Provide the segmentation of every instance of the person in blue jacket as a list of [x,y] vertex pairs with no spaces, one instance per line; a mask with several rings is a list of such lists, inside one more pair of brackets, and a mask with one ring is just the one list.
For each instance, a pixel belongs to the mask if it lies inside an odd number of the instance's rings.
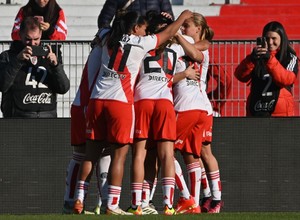
[[98,17],[98,28],[100,29],[109,27],[111,22],[113,18],[117,13],[117,12],[121,10],[134,11],[138,12],[139,15],[145,16],[147,11],[154,10],[160,13],[161,12],[165,12],[171,15],[174,20],[174,15],[172,10],[172,6],[170,2],[170,0],[106,0],[102,9]]

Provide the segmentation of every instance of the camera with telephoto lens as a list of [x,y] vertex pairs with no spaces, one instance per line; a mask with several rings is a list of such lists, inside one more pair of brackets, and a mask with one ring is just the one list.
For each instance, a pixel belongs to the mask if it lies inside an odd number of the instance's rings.
[[49,53],[49,48],[46,46],[33,46],[35,45],[31,46],[32,48],[32,56],[47,56]]

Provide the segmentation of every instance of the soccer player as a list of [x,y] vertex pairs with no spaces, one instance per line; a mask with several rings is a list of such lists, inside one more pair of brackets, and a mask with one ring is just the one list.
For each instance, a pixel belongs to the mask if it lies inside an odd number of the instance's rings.
[[185,10],[166,30],[156,35],[149,36],[145,36],[147,24],[145,18],[140,16],[135,12],[129,12],[115,19],[110,33],[105,40],[106,44],[102,57],[109,58],[105,60],[103,58],[99,74],[94,87],[88,107],[87,120],[87,144],[86,157],[83,163],[83,167],[81,171],[78,185],[79,193],[74,206],[74,211],[78,213],[82,213],[84,195],[83,191],[85,184],[90,179],[92,168],[98,159],[102,150],[100,146],[105,146],[108,142],[112,148],[112,159],[108,175],[108,193],[107,214],[120,215],[128,215],[128,212],[123,211],[119,206],[125,160],[129,148],[133,141],[134,110],[133,109],[133,87],[138,74],[141,62],[146,53],[166,41],[177,32],[184,20],[190,17],[192,12]]
[[[203,134],[210,134],[208,129],[212,127],[212,107],[206,92],[206,81],[209,62],[209,57],[208,50],[206,50],[201,52],[202,56],[202,62],[195,63],[201,74],[199,85],[186,80],[185,84],[187,88],[191,89],[194,84],[200,89],[200,93],[197,94],[197,101],[200,97],[201,103],[194,101],[187,101],[192,98],[191,92],[184,93],[179,91],[180,96],[178,102],[179,106],[178,111],[182,114],[178,116],[178,121],[177,125],[178,135],[178,145],[174,147],[185,150],[185,162],[187,163],[188,175],[190,186],[190,191],[195,200],[197,206],[194,208],[193,212],[199,213],[200,211],[199,201],[200,197],[200,184],[196,182],[201,180],[202,171],[199,161],[200,156],[202,153],[201,146],[207,139],[202,140],[202,134],[198,132],[201,130]],[[192,37],[197,45],[200,41],[204,39],[211,41],[214,34],[213,30],[208,26],[205,17],[198,13],[194,13],[193,18],[187,19],[183,26],[182,33]],[[208,166],[210,178],[213,178],[212,185],[213,200],[210,204],[208,212],[212,212],[215,213],[220,211],[222,203],[221,200],[221,194],[219,170],[210,170],[218,168],[217,164],[215,164],[216,160],[211,160],[216,157],[212,157],[208,158],[206,154],[203,161],[210,164],[214,163],[215,167]],[[197,109],[205,112],[207,114],[202,114],[199,111],[199,117],[193,116],[192,119],[188,125],[188,120],[190,116],[185,112],[188,110],[194,110]],[[190,134],[186,134],[188,126],[196,122],[195,118],[199,118],[198,124],[192,129]],[[179,42],[185,47],[192,46],[188,43],[185,43],[184,37],[178,37]],[[207,154],[209,151],[207,145],[204,146]],[[189,94],[189,97],[182,98],[185,94]],[[185,145],[180,144],[186,139]],[[191,109],[186,107],[192,104]]]
[[[135,108],[136,118],[133,151],[131,193],[132,191],[132,200],[131,207],[127,210],[137,215],[142,213],[141,204],[142,206],[142,191],[144,176],[144,163],[148,147],[146,141],[154,142],[151,147],[156,147],[160,165],[163,196],[164,212],[165,215],[172,215],[176,213],[173,207],[173,199],[175,182],[174,173],[174,164],[173,160],[174,142],[176,138],[176,119],[173,105],[172,86],[172,80],[174,73],[177,59],[186,53],[179,44],[173,44],[170,40],[154,50],[149,51],[144,58],[138,79],[135,88],[134,96],[135,100],[134,104]],[[154,12],[150,12],[147,17],[150,17],[149,22],[148,30],[150,34],[157,34],[166,29],[173,21],[161,14],[157,14]]]
[[[81,164],[85,157],[86,143],[86,139],[85,135],[86,131],[86,112],[92,89],[94,85],[101,65],[102,51],[102,45],[99,44],[93,48],[84,67],[81,79],[81,81],[74,100],[71,106],[71,144],[73,147],[73,155],[67,168],[66,184],[65,189],[63,213],[68,214],[73,213],[74,200],[76,191],[76,186]],[[97,177],[99,193],[103,199],[98,198],[97,204],[102,204],[102,200],[106,198],[107,190],[104,188],[107,187],[106,178],[110,162],[109,148],[106,148],[103,152],[97,164]],[[104,29],[99,34],[98,38],[103,38],[107,33],[109,29]],[[87,194],[88,186],[86,189],[84,194]],[[99,167],[100,163],[102,167]]]

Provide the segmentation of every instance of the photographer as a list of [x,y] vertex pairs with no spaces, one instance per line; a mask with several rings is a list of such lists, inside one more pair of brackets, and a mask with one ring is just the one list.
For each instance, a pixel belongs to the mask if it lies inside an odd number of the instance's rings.
[[[0,90],[2,93],[1,109],[4,117],[40,118],[52,118],[57,117],[56,94],[64,94],[70,89],[70,83],[64,71],[63,66],[60,62],[61,59],[56,57],[50,46],[45,47],[41,47],[40,44],[42,33],[39,23],[34,17],[27,17],[22,22],[20,28],[20,37],[21,41],[13,41],[9,50],[5,51],[0,54]],[[33,47],[38,50],[36,55]]]
[[262,33],[262,38],[257,38],[257,45],[253,50],[237,67],[234,74],[239,81],[246,83],[250,83],[251,86],[249,95],[247,99],[247,108],[246,110],[247,116],[263,116],[267,117],[272,116],[294,116],[294,99],[292,93],[292,87],[296,80],[296,76],[298,72],[298,59],[295,52],[290,45],[284,27],[278,21],[272,21],[265,26]]

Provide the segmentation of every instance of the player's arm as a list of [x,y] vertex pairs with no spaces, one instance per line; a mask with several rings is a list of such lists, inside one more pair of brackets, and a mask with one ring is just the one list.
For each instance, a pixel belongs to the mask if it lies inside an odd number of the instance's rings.
[[202,52],[195,47],[195,45],[186,40],[186,39],[182,34],[178,33],[175,36],[178,41],[183,48],[187,56],[188,56],[193,60],[198,62],[201,63],[204,58],[204,56]]
[[206,40],[202,40],[194,44],[196,48],[200,51],[208,50],[210,45],[210,42],[209,41],[205,39]]
[[200,75],[198,71],[196,71],[193,67],[193,65],[190,65],[187,69],[181,72],[176,73],[173,78],[173,83],[176,83],[186,78],[193,80],[198,80],[200,79]]
[[191,17],[192,17],[193,13],[192,12],[188,10],[184,10],[180,15],[172,24],[168,25],[166,29],[163,31],[157,34],[159,40],[158,41],[157,46],[159,46],[163,43],[167,41],[169,39],[174,36],[181,26],[185,20]]

